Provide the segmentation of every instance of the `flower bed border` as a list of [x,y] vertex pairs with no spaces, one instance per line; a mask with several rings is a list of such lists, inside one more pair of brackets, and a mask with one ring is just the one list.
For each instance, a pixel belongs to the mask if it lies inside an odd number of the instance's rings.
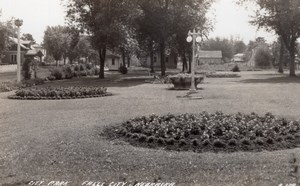
[[77,96],[70,97],[72,96],[62,97],[36,97],[32,96],[24,97],[14,95],[10,96],[8,96],[9,99],[22,100],[62,100],[77,99],[81,99],[92,98],[101,97],[112,96],[113,94],[108,92],[108,93],[97,95],[80,96],[75,97]]

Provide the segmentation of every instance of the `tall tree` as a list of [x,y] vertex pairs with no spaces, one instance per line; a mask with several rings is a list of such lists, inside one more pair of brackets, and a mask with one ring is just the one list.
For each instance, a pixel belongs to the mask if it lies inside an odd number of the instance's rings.
[[[140,27],[144,28],[143,30],[148,37],[150,49],[152,46],[151,44],[153,41],[158,44],[160,53],[161,67],[161,75],[164,76],[166,71],[165,60],[165,53],[167,49],[177,48],[177,52],[181,53],[182,56],[185,56],[189,49],[191,45],[186,43],[186,39],[188,31],[194,28],[198,28],[200,31],[204,31],[203,26],[206,21],[205,14],[208,8],[208,5],[213,1],[203,0],[142,0],[138,2],[139,6],[142,11],[142,15],[139,17],[140,21]],[[175,45],[171,46],[173,42]]]
[[20,38],[23,40],[31,41],[31,44],[35,44],[36,42],[33,37],[32,34],[28,33],[23,33],[22,37]]
[[[258,5],[259,9],[256,13],[255,17],[252,23],[268,30],[272,30],[276,32],[282,39],[284,43],[286,48],[289,52],[290,58],[290,64],[289,62],[290,70],[290,76],[296,76],[295,71],[295,66],[296,42],[300,35],[300,0],[255,0],[254,2]],[[239,2],[243,3],[248,2],[251,0],[239,0]],[[253,2],[253,0],[250,1]]]
[[65,28],[62,26],[54,26],[52,27],[48,26],[44,34],[44,38],[43,40],[44,46],[47,51],[47,54],[52,55],[56,62],[57,67],[59,65],[58,63],[61,58],[62,58],[64,50],[65,50],[64,45],[64,40],[63,40],[65,32]]
[[104,70],[106,54],[107,49],[112,49],[118,46],[123,34],[120,28],[128,18],[128,14],[132,8],[132,1],[126,0],[69,0],[67,4],[68,11],[67,12],[67,16],[69,20],[72,24],[76,24],[85,32],[91,35],[92,44],[99,53],[100,59],[100,69],[99,78],[104,78]]

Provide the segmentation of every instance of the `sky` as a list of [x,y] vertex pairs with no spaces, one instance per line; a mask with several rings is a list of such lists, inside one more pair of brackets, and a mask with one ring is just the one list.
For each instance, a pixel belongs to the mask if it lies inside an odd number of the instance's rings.
[[[0,18],[0,21],[6,21],[13,17],[23,19],[23,25],[21,28],[21,33],[28,33],[32,34],[37,43],[42,43],[44,32],[48,26],[63,25],[65,24],[65,10],[60,0],[0,0],[0,9],[2,10],[2,14]],[[254,9],[250,7],[246,10],[246,9],[237,5],[233,1],[235,0],[216,0],[209,11],[208,16],[213,20],[214,30],[210,33],[209,37],[234,38],[240,38],[247,44],[249,40],[253,40],[257,37],[265,37],[268,43],[276,39],[275,34],[262,31],[257,31],[257,27],[250,25],[249,22],[251,20],[250,16]]]

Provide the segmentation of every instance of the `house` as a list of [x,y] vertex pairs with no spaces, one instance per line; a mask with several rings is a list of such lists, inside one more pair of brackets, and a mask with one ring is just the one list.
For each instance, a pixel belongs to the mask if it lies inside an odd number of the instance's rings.
[[[44,54],[43,50],[39,47],[35,48],[33,44],[33,46],[31,46],[31,41],[20,40],[21,58],[21,64],[24,62],[26,57],[38,57],[41,59],[38,61],[41,61]],[[1,61],[2,64],[17,64],[17,52],[18,40],[15,38],[10,37],[10,46],[8,50],[3,52],[3,57]],[[34,45],[37,46],[39,45]]]
[[[169,52],[171,53],[165,55],[165,64],[167,69],[176,69],[177,67],[177,54],[173,52]],[[161,56],[159,52],[155,52],[153,58],[153,64],[154,68],[161,68]],[[142,57],[140,58],[140,62],[143,67],[150,68],[151,60],[149,54],[148,56]]]
[[105,66],[110,70],[118,70],[121,65],[122,67],[123,61],[121,58],[122,57],[108,50],[106,54],[105,62]]
[[197,60],[197,64],[195,65],[210,64],[222,64],[223,60],[222,62],[222,51],[208,51],[200,50],[196,55]]
[[236,62],[244,62],[245,60],[245,55],[242,53],[237,53],[239,54],[235,54],[233,58],[233,61]]

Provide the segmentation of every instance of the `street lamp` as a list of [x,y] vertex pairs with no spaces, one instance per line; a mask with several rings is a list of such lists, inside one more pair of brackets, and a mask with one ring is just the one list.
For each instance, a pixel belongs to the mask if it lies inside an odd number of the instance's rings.
[[196,42],[199,43],[201,42],[201,33],[198,31],[197,33],[195,29],[194,28],[193,32],[189,31],[187,39],[187,42],[193,42],[192,49],[193,53],[192,56],[191,73],[191,84],[190,93],[196,93],[197,91],[196,92],[195,81],[195,54],[196,46]]
[[18,41],[17,54],[17,82],[20,82],[21,80],[21,56],[20,41],[20,27],[22,26],[23,22],[24,21],[20,19],[16,19],[15,21],[15,25],[16,25],[18,29],[17,30],[18,34],[17,32]]

